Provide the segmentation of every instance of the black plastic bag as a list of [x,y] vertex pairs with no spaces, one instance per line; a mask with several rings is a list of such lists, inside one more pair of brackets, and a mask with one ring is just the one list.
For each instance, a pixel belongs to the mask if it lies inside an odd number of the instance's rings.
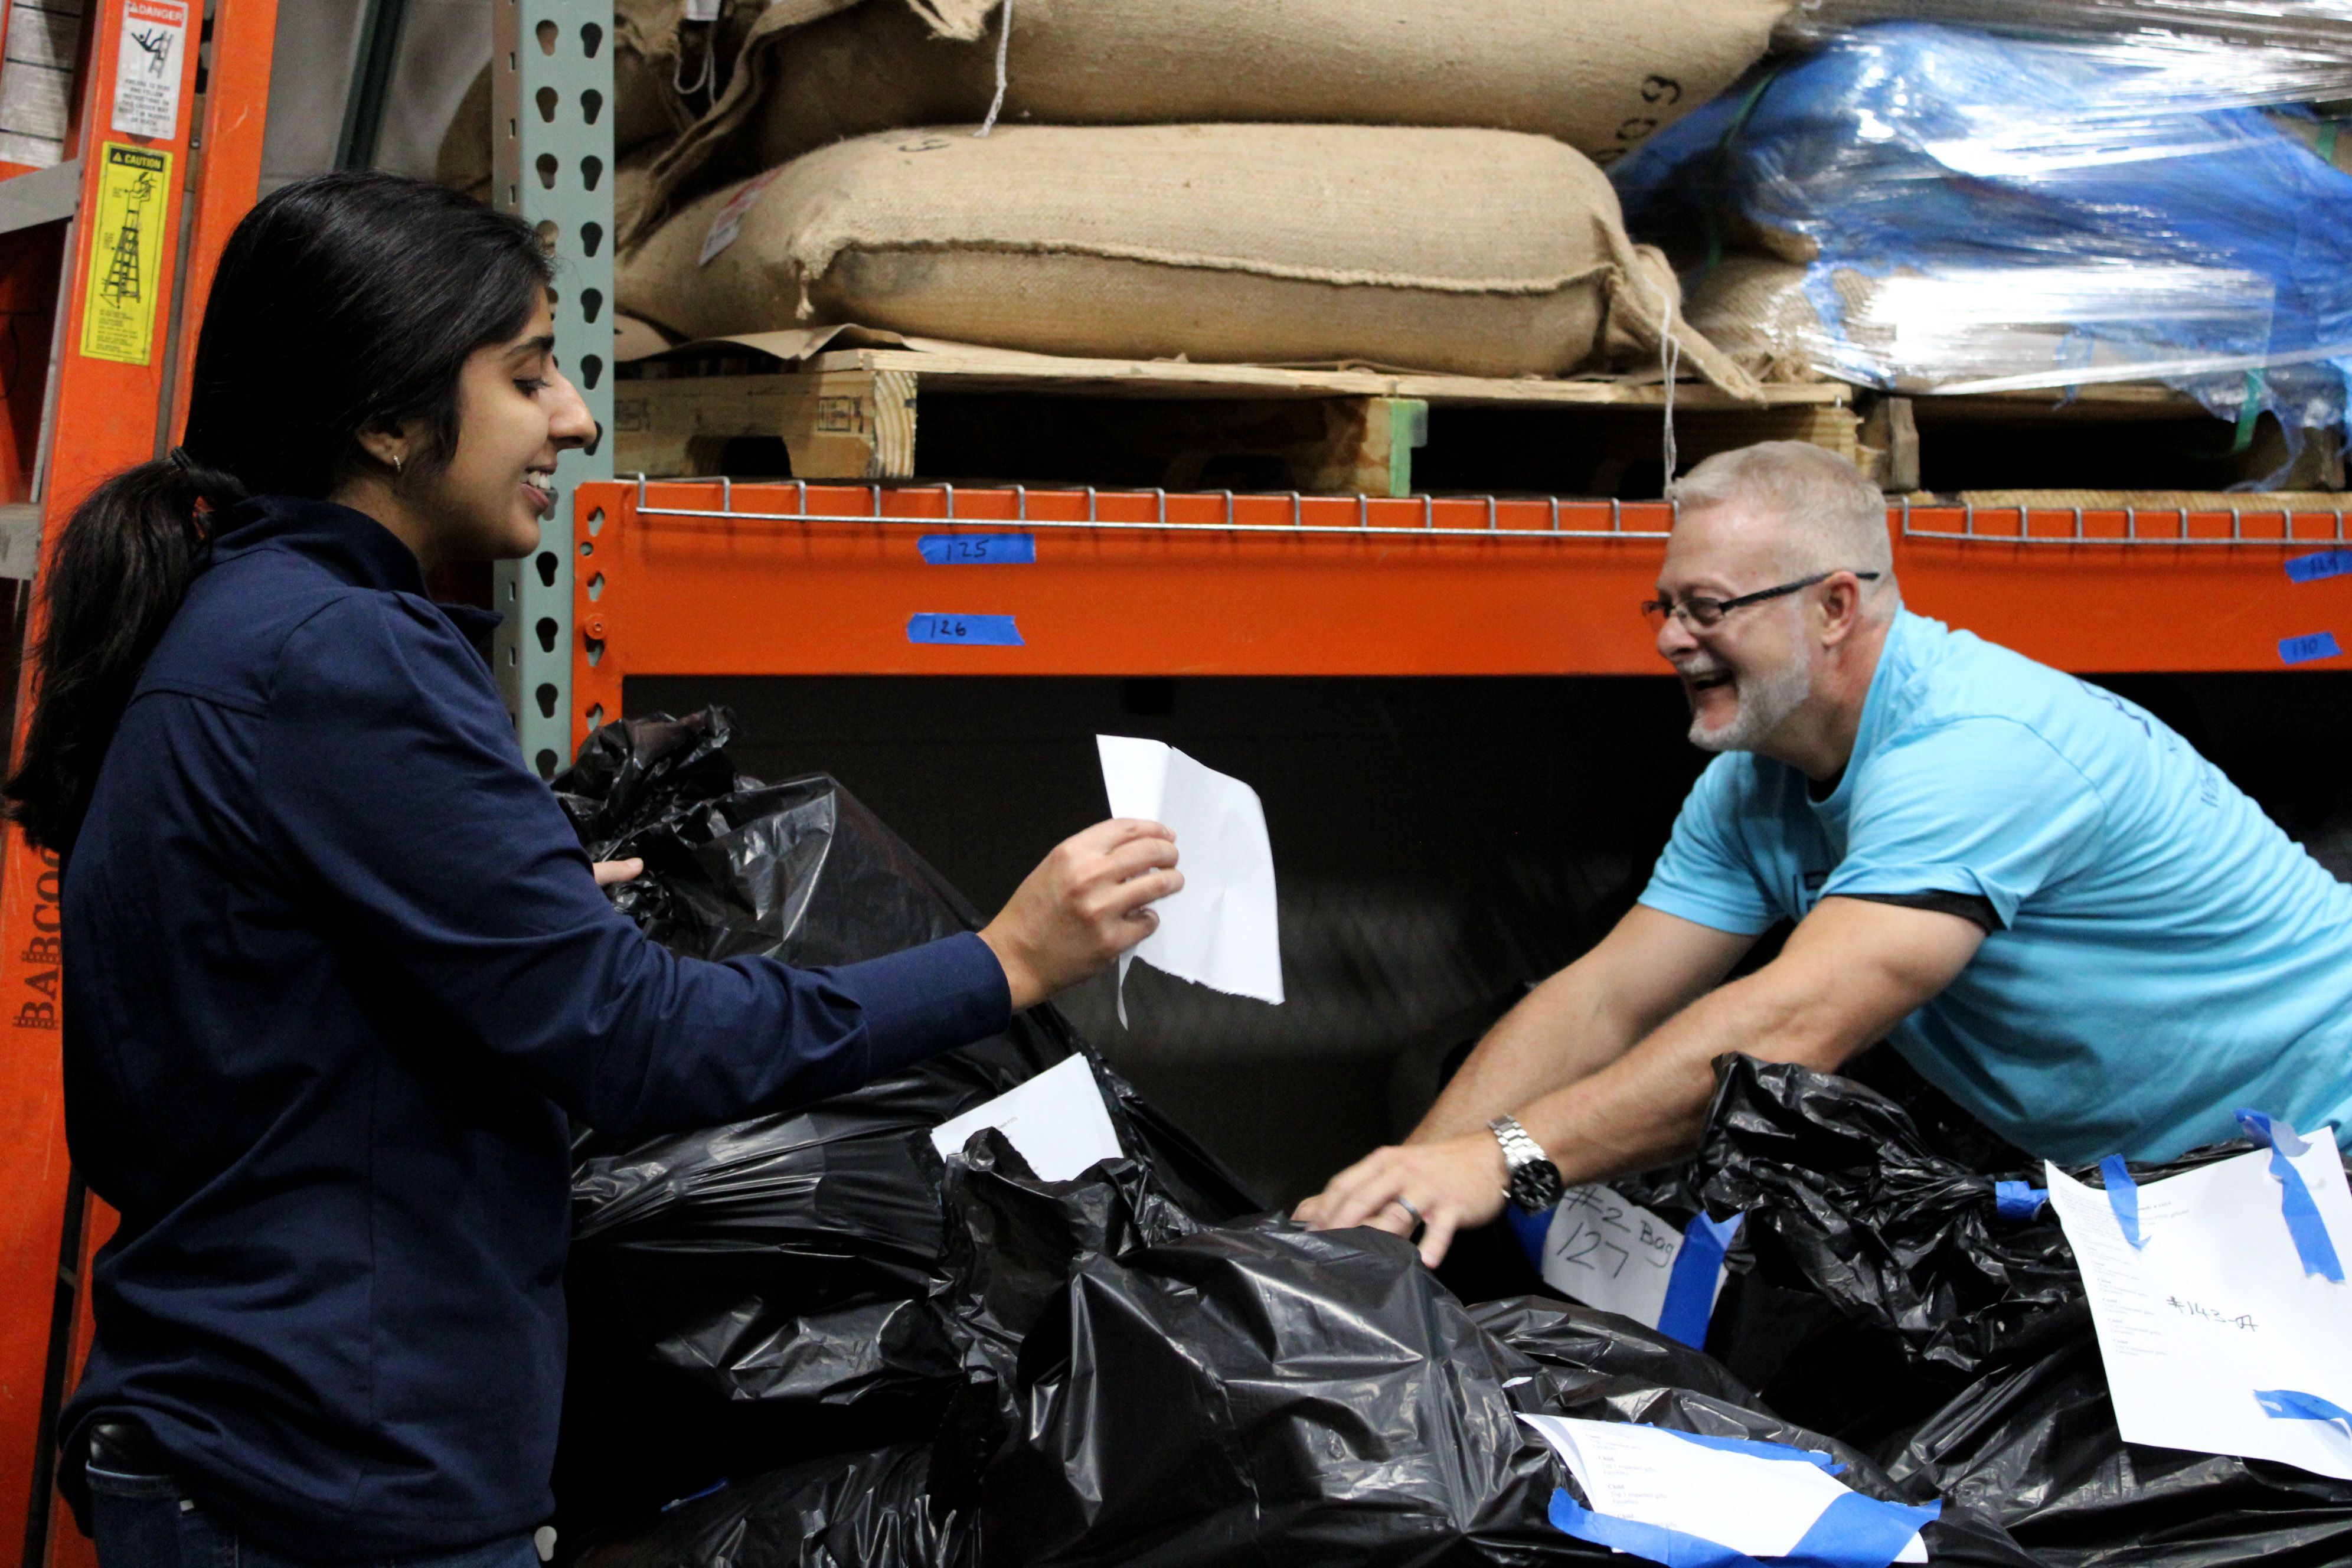
[[[2052,1210],[2011,1218],[2000,1212],[2000,1187],[2040,1188],[2045,1173],[1921,1085],[1911,1108],[1851,1078],[1820,1074],[1796,1065],[1730,1056],[1718,1062],[1718,1087],[1696,1161],[1701,1195],[1714,1215],[1744,1214],[1745,1253],[1736,1256],[1707,1347],[1760,1391],[1767,1405],[1809,1425],[1882,1453],[1984,1371],[2047,1354],[2076,1332],[2084,1289],[2071,1248]],[[2131,1163],[2136,1177],[2151,1182],[2247,1151],[2244,1142],[2207,1146],[2164,1163]],[[1978,1170],[1954,1150],[2018,1162],[2008,1169]],[[2095,1166],[2068,1173],[2095,1187],[2105,1184]]]
[[1428,1274],[1404,1242],[1372,1231],[1310,1233],[1271,1220],[1260,1227],[1208,1231],[1116,1258],[1087,1257],[1021,1352],[1024,1429],[983,1477],[983,1555],[992,1568],[1270,1561],[1427,1563],[1485,1561],[1478,1548],[1577,1559],[1606,1557],[1554,1531],[1545,1520],[1555,1468],[1524,1428],[1502,1384],[1522,1370]]
[[[1744,1210],[1754,1241],[1750,1301],[1779,1306],[1779,1331],[1801,1322],[1811,1334],[1773,1370],[1763,1396],[1773,1408],[1889,1453],[1887,1477],[1914,1502],[1937,1498],[1997,1521],[2052,1568],[2212,1568],[2242,1562],[2332,1563],[2352,1561],[2352,1485],[2276,1463],[2126,1445],[2116,1428],[2083,1283],[2054,1212],[2010,1220],[1997,1213],[1996,1181],[2042,1182],[2040,1169],[1977,1173],[1948,1152],[1954,1128],[1925,1132],[1895,1101],[1852,1080],[1728,1058],[1699,1156],[1710,1205]],[[2136,1177],[2151,1182],[2246,1152],[2244,1142],[2212,1145],[2162,1163],[2132,1165]],[[1735,1368],[1757,1323],[1718,1316],[1715,1327]],[[2096,1170],[2068,1173],[2101,1185]]]
[[978,1540],[970,1514],[934,1504],[928,1484],[929,1452],[921,1446],[899,1447],[797,1466],[730,1485],[677,1505],[648,1527],[592,1544],[576,1559],[580,1568],[978,1568]]
[[[929,1131],[1076,1053],[1087,1056],[1125,1152],[1178,1206],[1210,1222],[1262,1206],[1221,1164],[1148,1106],[1091,1051],[1054,1007],[1022,1014],[1004,1033],[802,1110],[621,1146],[588,1131],[578,1142],[570,1290],[575,1342],[558,1481],[567,1521],[611,1520],[709,1483],[827,1451],[928,1439],[963,1378],[961,1345],[948,1321],[943,1169]],[[819,776],[772,787],[740,774],[725,753],[732,721],[715,709],[688,718],[625,721],[596,731],[555,789],[593,858],[644,857],[645,875],[613,890],[615,903],[666,945],[707,959],[761,952],[803,965],[857,961],[978,927],[969,904],[834,780]]]
[[1022,1416],[1014,1389],[1020,1348],[1034,1324],[1056,1303],[1078,1261],[1093,1254],[1119,1258],[1142,1247],[1192,1234],[1200,1225],[1164,1192],[1146,1167],[1133,1161],[1103,1162],[1069,1183],[1040,1181],[1001,1131],[985,1129],[974,1134],[948,1170],[946,1195],[950,1217],[944,1311],[962,1355],[964,1380],[950,1398],[935,1440],[934,1487],[961,1505],[978,1505],[981,1476],[987,1463],[1003,1449]]
[[1727,1059],[1697,1157],[1704,1197],[1713,1213],[1741,1213],[1759,1260],[1801,1280],[1849,1315],[1891,1331],[1916,1364],[1942,1370],[1956,1384],[1976,1373],[2040,1314],[2083,1295],[2073,1256],[2055,1223],[2021,1223],[1998,1213],[1994,1178],[1931,1151],[1909,1115],[1891,1099],[1850,1079],[1812,1072],[1800,1066],[1736,1057]]
[[2000,1520],[2019,1542],[2052,1568],[2211,1568],[2253,1563],[2289,1568],[2352,1563],[2352,1484],[2274,1462],[2125,1444],[2117,1433],[2099,1352],[2083,1309],[2081,1331],[2048,1357],[1990,1373],[1927,1421],[1890,1465],[1890,1477],[1916,1499],[1942,1496]]
[[[988,1568],[1072,1568],[1118,1563],[1169,1568],[1240,1562],[1452,1564],[1596,1563],[1626,1560],[1557,1531],[1547,1516],[1552,1492],[1574,1483],[1519,1415],[1543,1413],[1645,1423],[1704,1434],[1793,1444],[1831,1454],[1853,1489],[1893,1500],[1895,1489],[1862,1455],[1751,1406],[1738,1383],[1699,1353],[1613,1315],[1535,1299],[1466,1310],[1439,1285],[1403,1240],[1372,1230],[1314,1233],[1270,1219],[1081,1258],[1060,1299],[1037,1320],[1018,1358],[1023,1422],[983,1476],[982,1538]],[[2027,1568],[2032,1562],[1990,1521],[1957,1510],[1927,1532],[1934,1563]]]
[[1634,1408],[1609,1404],[1622,1397],[1645,1402],[1654,1392],[1672,1390],[1752,1408],[1757,1396],[1715,1359],[1620,1315],[1572,1303],[1531,1295],[1470,1307],[1469,1315],[1481,1330],[1539,1366],[1545,1386],[1543,1409],[1554,1414],[1613,1418],[1592,1407],[1607,1404],[1618,1420],[1647,1419]]

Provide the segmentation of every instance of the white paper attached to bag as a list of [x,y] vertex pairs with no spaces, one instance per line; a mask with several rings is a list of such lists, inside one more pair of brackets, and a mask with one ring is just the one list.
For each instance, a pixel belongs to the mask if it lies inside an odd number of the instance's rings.
[[[1545,1282],[1585,1305],[1621,1314],[1652,1329],[1659,1328],[1676,1260],[1685,1246],[1685,1236],[1662,1218],[1605,1185],[1594,1184],[1570,1190],[1555,1207],[1547,1230],[1540,1271]],[[1709,1313],[1722,1287],[1725,1270],[1717,1262],[1705,1308]]]
[[931,1140],[943,1160],[960,1153],[972,1134],[987,1127],[1001,1131],[1042,1180],[1072,1181],[1099,1161],[1120,1158],[1123,1152],[1087,1058],[1075,1054],[1033,1079],[934,1129]]
[[[1633,1424],[1524,1415],[1519,1418],[1540,1435],[1563,1459],[1597,1513],[1690,1535],[1759,1560],[1786,1556],[1808,1535],[1826,1510],[1851,1491],[1841,1481],[1792,1450],[1782,1459],[1705,1446],[1669,1430]],[[1893,1560],[1907,1563],[1927,1563],[1925,1545],[1916,1532]]]
[[[2337,1420],[2275,1417],[2256,1395],[2287,1390],[2342,1411],[2352,1407],[2352,1287],[2307,1272],[2282,1212],[2282,1187],[2270,1170],[2271,1152],[2260,1150],[2137,1188],[2138,1248],[2127,1239],[2109,1194],[2048,1168],[2051,1199],[2084,1275],[2120,1434],[2126,1442],[2284,1462],[2323,1475],[2352,1479],[2352,1432]],[[2291,1161],[2339,1251],[2352,1239],[2352,1201],[2333,1136],[2323,1127]]]
[[1224,992],[1279,1005],[1284,1000],[1273,859],[1261,802],[1251,786],[1204,766],[1160,742],[1122,737],[1097,736],[1111,816],[1156,821],[1175,833],[1184,888],[1155,905],[1159,928],[1118,963],[1118,1016],[1125,1025],[1124,980],[1130,961],[1139,957],[1164,973]]

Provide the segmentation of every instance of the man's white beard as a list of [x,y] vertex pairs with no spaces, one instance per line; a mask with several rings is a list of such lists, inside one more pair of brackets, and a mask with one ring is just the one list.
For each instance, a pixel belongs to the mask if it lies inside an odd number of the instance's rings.
[[1767,675],[1740,675],[1736,681],[1738,711],[1731,722],[1718,729],[1706,730],[1696,714],[1687,738],[1696,748],[1711,752],[1756,750],[1811,697],[1812,689],[1811,659],[1801,656]]

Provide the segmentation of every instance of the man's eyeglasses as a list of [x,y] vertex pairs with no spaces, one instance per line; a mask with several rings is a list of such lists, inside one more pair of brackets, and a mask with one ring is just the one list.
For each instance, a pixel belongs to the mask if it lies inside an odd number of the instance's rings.
[[[1643,602],[1642,611],[1654,631],[1663,630],[1669,616],[1678,616],[1693,629],[1704,630],[1715,627],[1732,611],[1798,592],[1825,581],[1837,573],[1823,572],[1780,585],[1728,599],[1693,595],[1678,602],[1661,598]],[[1858,572],[1852,574],[1863,582],[1875,581],[1881,574],[1875,572]]]

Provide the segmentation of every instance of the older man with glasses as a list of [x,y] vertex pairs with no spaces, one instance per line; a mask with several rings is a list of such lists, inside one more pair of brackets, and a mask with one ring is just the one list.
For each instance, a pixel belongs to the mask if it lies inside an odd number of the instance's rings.
[[[1493,1220],[1507,1201],[1538,1213],[1570,1186],[1669,1162],[1692,1149],[1713,1090],[1712,1061],[1732,1051],[1830,1071],[1882,1037],[1959,1104],[2026,1151],[2066,1162],[2163,1158],[2236,1134],[2235,1108],[2259,1108],[2305,1130],[2352,1119],[2352,889],[2337,882],[2170,728],[2121,698],[1902,607],[1881,493],[1843,460],[1805,444],[1778,441],[1709,458],[1688,476],[1648,617],[1691,702],[1690,741],[1717,756],[1691,791],[1641,901],[1594,949],[1537,988],[1483,1039],[1410,1139],[1344,1170],[1297,1214],[1325,1228],[1369,1224],[1421,1238],[1433,1266],[1459,1228]],[[1780,955],[1738,981],[1723,981],[1759,936],[1783,920],[1795,923]]]

